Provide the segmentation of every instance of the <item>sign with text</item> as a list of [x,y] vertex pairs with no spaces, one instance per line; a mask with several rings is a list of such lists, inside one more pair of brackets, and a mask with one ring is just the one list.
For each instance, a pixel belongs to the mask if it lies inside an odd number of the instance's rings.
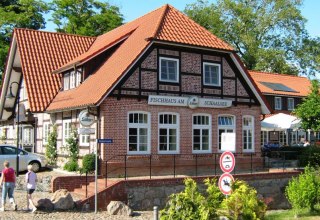
[[221,151],[228,151],[235,152],[236,148],[236,134],[234,133],[222,133],[221,136]]
[[105,138],[107,139],[97,139],[97,143],[102,144],[106,144],[113,143],[113,139],[109,138]]
[[235,158],[232,152],[228,151],[224,152],[220,157],[220,167],[223,172],[227,172],[228,173],[232,172],[235,166]]
[[78,128],[78,134],[83,135],[95,134],[95,128]]
[[91,126],[94,122],[94,118],[95,119],[93,115],[89,114],[87,110],[84,110],[80,112],[79,115],[79,121],[82,126],[87,127]]
[[232,191],[231,187],[232,183],[233,181],[234,183],[234,179],[232,175],[228,173],[225,173],[221,175],[218,182],[218,185],[221,192],[226,195],[230,195]]
[[173,96],[150,95],[148,98],[148,105],[152,105],[175,106],[188,107],[192,109],[199,107],[210,108],[227,108],[232,106],[232,101],[230,100],[218,99],[200,98],[196,96],[187,97]]

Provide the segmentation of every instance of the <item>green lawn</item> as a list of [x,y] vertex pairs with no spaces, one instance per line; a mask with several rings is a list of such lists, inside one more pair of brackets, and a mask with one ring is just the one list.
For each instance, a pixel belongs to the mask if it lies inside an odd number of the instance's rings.
[[320,218],[320,210],[319,210],[315,212],[311,213],[307,210],[304,210],[300,213],[298,218],[295,218],[292,210],[274,210],[272,211],[267,211],[265,218],[265,220],[288,220],[292,219],[305,220],[319,220]]

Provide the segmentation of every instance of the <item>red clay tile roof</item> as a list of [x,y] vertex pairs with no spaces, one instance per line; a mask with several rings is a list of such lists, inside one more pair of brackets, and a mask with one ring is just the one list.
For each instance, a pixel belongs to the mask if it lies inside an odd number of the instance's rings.
[[[249,73],[255,82],[259,89],[263,94],[271,94],[280,95],[293,96],[306,97],[309,93],[311,84],[308,78],[282,74],[272,73],[261,72],[253,71],[249,71]],[[272,89],[262,84],[261,82],[281,83],[282,84],[296,91],[296,92],[275,91]]]
[[61,87],[60,78],[62,77],[58,74],[55,75],[51,72],[58,67],[71,60],[75,57],[86,51],[96,38],[90,37],[85,37],[76,35],[72,35],[55,33],[25,29],[14,29],[14,36],[17,40],[17,44],[22,64],[22,69],[23,75],[26,85],[31,112],[37,112],[44,111],[45,109],[57,93]]
[[73,62],[80,62],[94,56],[97,52],[105,49],[125,36],[128,36],[113,54],[96,72],[88,78],[78,87],[74,89],[66,91],[61,91],[54,99],[46,111],[52,111],[69,108],[77,108],[90,105],[97,105],[113,87],[116,83],[150,44],[154,40],[158,40],[208,47],[216,49],[232,51],[233,48],[194,22],[186,16],[169,5],[164,6],[145,15],[137,19],[99,37],[85,54],[78,57],[68,64],[69,65]]
[[[146,28],[142,25],[146,18],[152,14],[156,13],[159,18],[157,23],[153,24],[154,31],[148,36],[145,38],[153,38],[153,39],[193,45],[207,47],[224,50],[234,50],[230,45],[218,38],[207,30],[171,6],[166,5],[141,17],[133,21],[119,27],[98,37],[88,51],[82,54],[56,70],[54,72],[62,71],[76,63],[82,63],[109,47],[118,42],[127,36],[133,31],[138,28]],[[161,10],[160,14],[155,12]]]

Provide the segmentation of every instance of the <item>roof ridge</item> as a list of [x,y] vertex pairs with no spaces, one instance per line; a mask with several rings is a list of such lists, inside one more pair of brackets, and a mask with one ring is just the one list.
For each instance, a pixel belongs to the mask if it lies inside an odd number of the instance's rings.
[[288,74],[280,73],[268,72],[260,71],[252,70],[248,70],[250,74],[252,71],[252,73],[256,73],[267,74],[271,75],[284,76],[291,77],[304,78],[309,80],[307,77],[301,76],[292,75]]
[[14,30],[22,30],[26,31],[39,32],[52,34],[59,35],[63,35],[72,36],[79,37],[88,38],[92,38],[96,39],[98,37],[94,36],[89,36],[74,34],[67,33],[57,32],[48,31],[42,30],[38,30],[26,28],[14,28]]
[[165,4],[165,5],[161,7],[165,7],[162,14],[159,19],[158,24],[157,22],[156,27],[153,34],[152,33],[151,38],[156,38],[156,37],[159,33],[161,29],[161,27],[163,24],[163,23],[165,16],[167,13],[169,9],[169,4]]

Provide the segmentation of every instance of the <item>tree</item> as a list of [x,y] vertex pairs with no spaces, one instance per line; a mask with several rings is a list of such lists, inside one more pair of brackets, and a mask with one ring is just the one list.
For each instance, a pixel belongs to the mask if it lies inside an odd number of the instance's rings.
[[19,28],[40,29],[45,28],[45,20],[42,14],[48,12],[48,7],[43,1],[39,0],[2,0],[0,3],[0,57],[0,74],[2,74],[4,70],[5,63],[8,52],[13,29],[15,28]]
[[123,21],[123,18],[119,11],[118,7],[110,5],[111,4],[101,2],[97,0],[53,0],[52,5],[53,12],[52,15],[53,19],[52,20],[58,27],[56,30],[59,32],[76,34],[90,36],[95,36],[100,35],[117,27],[121,25]]
[[[304,27],[306,20],[301,14],[300,8],[303,0],[219,0],[215,3],[210,4],[205,0],[198,0],[196,3],[188,5],[185,9],[186,14],[198,23],[220,38],[234,46],[248,69],[298,75],[298,73],[310,74],[312,75],[320,71],[319,67],[319,50],[320,42],[319,38],[311,39]],[[312,56],[317,53],[318,56]],[[306,55],[311,52],[312,54]]]
[[319,87],[319,83],[316,79],[311,81],[311,86],[309,95],[304,99],[302,103],[298,105],[294,112],[301,120],[301,127],[306,130],[310,129],[314,131],[320,131],[320,100]]

